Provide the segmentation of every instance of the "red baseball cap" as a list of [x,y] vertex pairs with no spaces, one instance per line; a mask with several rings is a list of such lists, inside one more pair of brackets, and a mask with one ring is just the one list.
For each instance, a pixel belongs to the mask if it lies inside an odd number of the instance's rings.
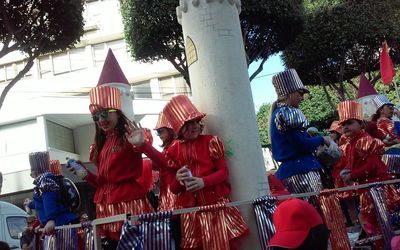
[[273,216],[273,222],[276,232],[270,241],[268,247],[281,247],[291,249],[299,247],[307,237],[311,229],[323,223],[322,218],[314,207],[307,202],[302,200],[292,198],[294,199],[289,199],[281,203],[277,208]]

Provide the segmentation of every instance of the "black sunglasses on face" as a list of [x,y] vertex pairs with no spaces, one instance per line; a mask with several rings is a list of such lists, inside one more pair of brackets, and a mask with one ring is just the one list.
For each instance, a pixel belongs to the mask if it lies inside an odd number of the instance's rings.
[[163,131],[164,128],[160,128],[156,129],[156,135],[159,136],[160,136],[160,135]]
[[117,112],[118,111],[114,109],[110,109],[108,110],[104,110],[92,116],[93,121],[96,122],[100,120],[100,116],[103,119],[108,119],[109,115],[109,113],[113,112]]

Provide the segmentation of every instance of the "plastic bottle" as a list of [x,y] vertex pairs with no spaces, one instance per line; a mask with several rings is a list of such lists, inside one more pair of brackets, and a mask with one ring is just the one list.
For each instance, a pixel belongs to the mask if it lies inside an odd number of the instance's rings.
[[76,174],[82,178],[84,178],[87,174],[87,172],[84,167],[80,164],[74,159],[69,159],[68,157],[66,158],[67,162],[66,167],[69,168],[71,168],[75,170]]

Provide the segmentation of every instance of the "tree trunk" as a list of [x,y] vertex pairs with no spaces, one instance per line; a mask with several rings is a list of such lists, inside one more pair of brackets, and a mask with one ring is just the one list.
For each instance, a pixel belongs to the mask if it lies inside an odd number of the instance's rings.
[[25,74],[32,68],[35,57],[30,57],[27,63],[23,69],[17,74],[15,78],[10,81],[6,86],[2,92],[0,98],[0,110],[2,106],[7,94],[10,90]]
[[323,88],[325,94],[328,102],[333,110],[336,110],[336,107],[332,100],[332,98],[330,96],[328,91],[327,90],[326,86],[322,81],[321,84]]
[[172,63],[173,65],[183,77],[185,80],[188,86],[191,88],[191,84],[188,69],[188,67],[184,65],[180,64],[179,64],[172,58],[168,58],[168,61]]

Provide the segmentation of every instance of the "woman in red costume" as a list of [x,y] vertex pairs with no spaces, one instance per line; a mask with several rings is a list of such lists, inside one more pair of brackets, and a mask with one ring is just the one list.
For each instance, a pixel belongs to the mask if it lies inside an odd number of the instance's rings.
[[202,206],[202,211],[181,215],[182,238],[180,246],[184,249],[229,249],[233,246],[232,240],[237,239],[249,230],[237,208],[223,206],[229,201],[228,197],[232,189],[228,181],[228,169],[224,154],[224,147],[222,141],[217,136],[209,135],[201,135],[203,126],[202,119],[205,115],[199,112],[187,96],[176,96],[166,105],[163,112],[172,126],[178,137],[167,150],[166,154],[169,166],[176,173],[176,177],[171,183],[171,191],[178,195],[177,204],[179,208]]
[[[72,170],[97,189],[93,200],[96,205],[96,218],[102,218],[120,214],[129,213],[134,215],[153,212],[153,210],[146,196],[147,190],[136,180],[142,175],[142,152],[144,152],[134,145],[144,141],[143,134],[143,130],[139,128],[125,116],[121,110],[120,92],[117,88],[106,86],[99,86],[90,90],[90,104],[89,108],[95,123],[96,132],[95,137],[95,143],[90,146],[90,160],[97,166],[97,174],[93,173],[86,168]],[[115,249],[119,239],[122,226],[122,223],[111,223],[103,225],[100,229],[100,235],[107,240],[107,249]]]
[[396,130],[395,123],[392,119],[394,114],[394,105],[390,102],[386,96],[382,95],[376,95],[373,100],[377,107],[377,112],[373,115],[372,120],[376,121],[379,133],[383,141],[387,147],[389,147],[400,143],[400,136]]

